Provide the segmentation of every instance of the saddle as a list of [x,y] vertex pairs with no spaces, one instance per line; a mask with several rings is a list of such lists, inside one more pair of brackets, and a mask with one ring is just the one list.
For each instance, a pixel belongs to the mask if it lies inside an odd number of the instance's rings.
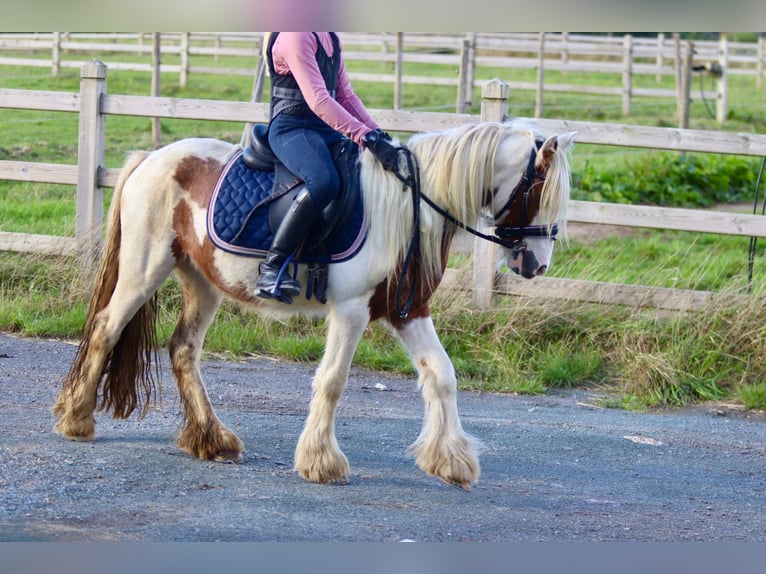
[[[268,252],[275,233],[297,194],[303,189],[303,181],[287,169],[275,156],[268,145],[265,125],[259,124],[254,126],[248,146],[234,153],[225,167],[214,189],[208,214],[208,233],[213,243],[221,249],[240,255],[264,258]],[[341,186],[338,195],[323,211],[322,215],[312,228],[304,247],[295,258],[295,262],[309,264],[309,279],[307,283],[307,298],[314,296],[323,303],[327,277],[327,264],[348,260],[360,250],[366,237],[367,226],[360,190],[358,160],[359,148],[346,138],[330,148],[341,180]]]

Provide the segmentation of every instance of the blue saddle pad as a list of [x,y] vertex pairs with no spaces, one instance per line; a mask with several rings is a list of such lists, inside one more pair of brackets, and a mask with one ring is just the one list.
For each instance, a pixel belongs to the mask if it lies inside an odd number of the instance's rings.
[[[239,255],[265,258],[273,239],[273,234],[269,225],[269,205],[273,199],[274,172],[263,172],[250,169],[243,162],[241,148],[231,157],[220,176],[212,195],[208,211],[207,226],[211,241],[220,249]],[[296,260],[301,263],[336,263],[352,258],[363,246],[367,234],[368,224],[360,194],[348,218],[338,223],[319,249],[314,248],[308,253],[302,253]]]

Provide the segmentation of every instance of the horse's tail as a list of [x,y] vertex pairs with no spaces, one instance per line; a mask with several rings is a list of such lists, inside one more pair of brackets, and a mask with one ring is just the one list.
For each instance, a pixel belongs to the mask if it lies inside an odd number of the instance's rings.
[[100,330],[102,339],[105,325],[100,320],[100,313],[110,302],[117,282],[121,244],[121,201],[123,189],[127,180],[148,154],[143,152],[136,152],[127,159],[116,184],[107,220],[107,231],[96,275],[94,287],[83,330],[82,338],[75,359],[64,384],[64,388],[76,386],[85,377],[89,353],[100,352],[91,346],[102,347],[101,352],[106,351],[99,379],[101,390],[97,409],[107,411],[112,410],[114,418],[126,418],[139,406],[141,418],[147,413],[158,376],[156,356],[156,294],[145,303],[127,323],[114,347],[104,349],[105,340],[96,340]]

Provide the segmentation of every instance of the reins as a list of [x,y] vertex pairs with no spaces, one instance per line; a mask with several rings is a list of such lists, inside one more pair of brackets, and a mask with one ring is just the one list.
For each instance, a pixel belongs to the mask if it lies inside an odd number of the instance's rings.
[[[421,191],[419,167],[416,159],[409,148],[403,147],[399,150],[404,154],[409,174],[406,178],[398,168],[392,173],[403,183],[403,191],[409,187],[412,195],[413,213],[413,228],[412,235],[403,264],[402,275],[397,285],[395,301],[396,311],[399,317],[403,319],[408,316],[414,300],[415,291],[417,287],[417,267],[420,263],[420,198],[424,196]],[[401,300],[402,290],[405,282],[404,278],[409,275],[411,279],[407,297],[402,307]],[[410,273],[409,269],[412,264],[416,265],[414,273]]]
[[[495,216],[495,223],[511,206],[523,187],[522,208],[522,218],[519,226],[495,226],[494,235],[487,235],[460,221],[446,210],[439,206],[421,191],[418,161],[409,148],[403,146],[400,150],[407,162],[408,176],[403,175],[398,168],[392,172],[403,184],[403,191],[410,187],[412,196],[413,210],[413,230],[402,268],[402,275],[397,286],[395,302],[397,315],[403,319],[409,315],[417,286],[418,274],[410,272],[410,268],[413,264],[417,266],[420,262],[420,199],[424,201],[435,211],[452,224],[479,238],[512,250],[517,254],[526,250],[525,237],[549,237],[554,240],[558,232],[558,225],[554,223],[550,228],[546,226],[523,226],[526,218],[528,200],[536,179],[544,181],[545,177],[536,172],[536,156],[542,142],[537,140],[535,148],[531,151],[527,169],[506,203]],[[409,275],[411,279],[406,299],[402,305],[401,301],[405,278]]]

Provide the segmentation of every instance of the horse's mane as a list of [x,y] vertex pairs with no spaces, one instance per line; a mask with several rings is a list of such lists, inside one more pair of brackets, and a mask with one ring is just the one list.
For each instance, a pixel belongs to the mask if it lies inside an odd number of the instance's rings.
[[[514,145],[513,153],[524,167],[535,140],[541,136],[530,127],[520,122],[484,122],[461,126],[440,132],[428,132],[415,135],[406,143],[417,159],[420,169],[422,192],[462,222],[474,226],[481,214],[486,192],[493,187],[495,157],[500,145],[510,136],[517,136],[506,145]],[[365,191],[365,204],[369,221],[373,222],[370,233],[387,248],[388,268],[392,274],[403,260],[412,234],[412,198],[409,190],[403,191],[401,182],[390,173],[384,171],[368,152],[362,155],[362,186]],[[543,189],[540,210],[540,220],[563,225],[569,194],[569,167],[566,153],[555,153]],[[445,219],[421,201],[420,214],[421,263],[425,280],[431,282],[442,274],[442,242]]]

